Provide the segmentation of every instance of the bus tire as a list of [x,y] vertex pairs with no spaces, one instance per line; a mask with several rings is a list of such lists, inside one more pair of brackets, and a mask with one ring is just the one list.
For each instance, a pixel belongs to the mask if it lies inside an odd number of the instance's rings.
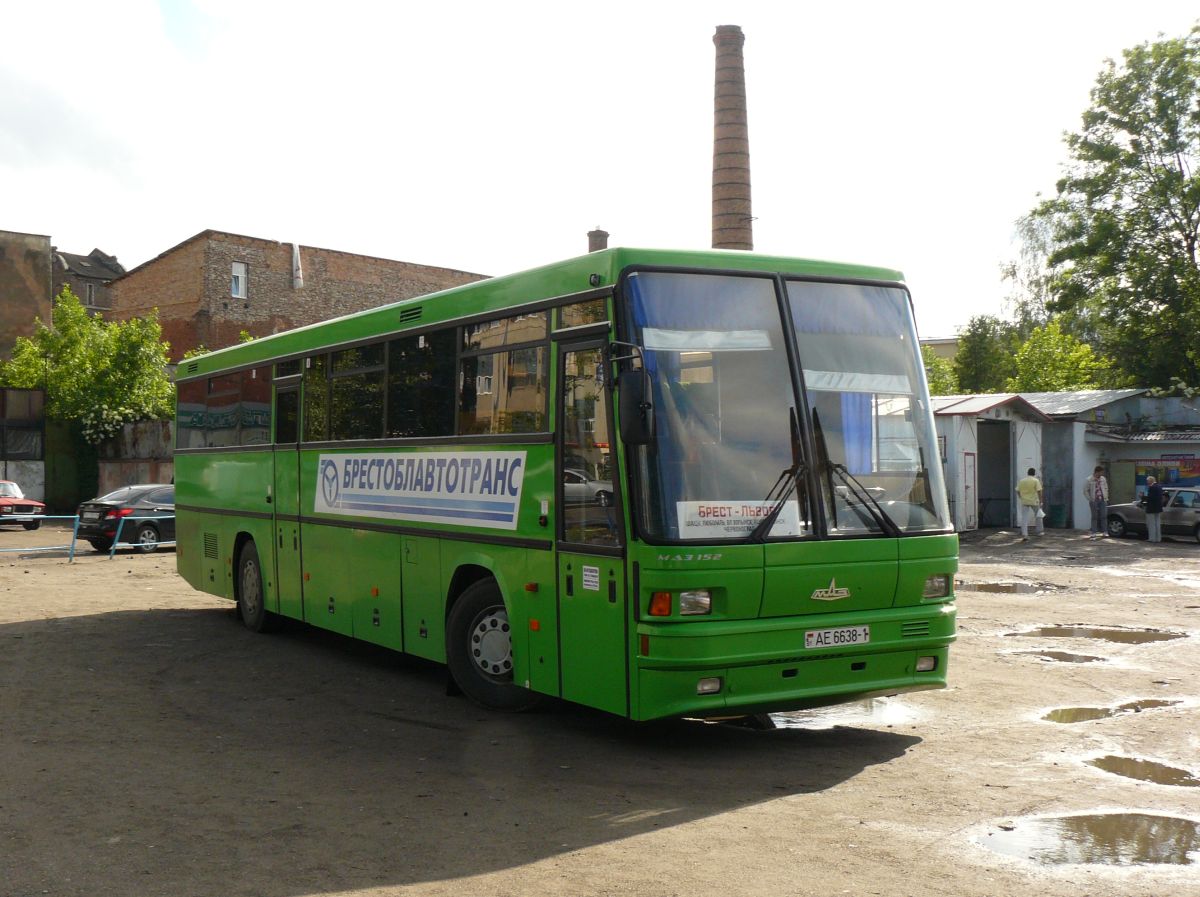
[[499,711],[518,712],[533,708],[540,701],[540,695],[513,682],[512,652],[509,621],[503,598],[495,580],[488,578],[473,583],[461,594],[451,609],[447,624],[447,660],[452,677],[464,694],[483,707]]
[[235,584],[235,589],[238,614],[246,627],[255,632],[267,631],[271,628],[270,621],[271,614],[266,610],[261,565],[254,541],[247,541],[239,551]]

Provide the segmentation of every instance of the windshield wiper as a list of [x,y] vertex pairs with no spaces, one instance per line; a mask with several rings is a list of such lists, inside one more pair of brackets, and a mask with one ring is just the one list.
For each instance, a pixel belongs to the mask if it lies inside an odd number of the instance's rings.
[[812,413],[820,463],[826,473],[830,503],[830,511],[834,528],[838,529],[837,512],[837,498],[832,481],[832,474],[836,473],[849,491],[855,494],[862,506],[866,508],[883,533],[891,537],[901,536],[900,528],[882,508],[870,493],[849,471],[844,465],[833,461],[829,458],[828,450],[817,409],[813,408]]
[[837,474],[846,487],[858,497],[860,502],[865,506],[885,534],[891,537],[898,537],[902,534],[900,528],[890,516],[886,513],[872,494],[858,479],[853,476],[843,464],[831,462],[829,466],[832,471]]
[[764,542],[786,503],[795,490],[800,477],[805,475],[807,469],[802,458],[797,416],[794,408],[789,408],[789,424],[791,433],[792,465],[783,471],[767,495],[765,502],[774,502],[770,511],[754,528],[747,536],[747,542],[758,543]]

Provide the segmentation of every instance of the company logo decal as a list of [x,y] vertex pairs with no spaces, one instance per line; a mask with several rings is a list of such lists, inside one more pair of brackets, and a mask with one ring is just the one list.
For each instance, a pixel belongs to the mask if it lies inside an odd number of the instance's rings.
[[836,580],[834,577],[830,582],[829,587],[824,589],[815,589],[811,596],[811,600],[826,601],[832,601],[850,597],[850,590],[846,588],[838,588],[836,585]]
[[505,529],[517,529],[526,452],[474,452],[382,453],[320,455],[313,506],[314,512]]
[[340,495],[340,479],[336,463],[331,460],[322,460],[320,467],[320,486],[326,505],[336,508]]

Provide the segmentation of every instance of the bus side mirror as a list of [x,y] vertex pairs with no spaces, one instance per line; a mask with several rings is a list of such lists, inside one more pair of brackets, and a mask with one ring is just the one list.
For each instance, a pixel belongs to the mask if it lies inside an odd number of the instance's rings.
[[643,369],[623,371],[617,379],[621,437],[627,445],[644,445],[652,442],[654,435],[653,407],[650,401],[650,382],[648,373]]

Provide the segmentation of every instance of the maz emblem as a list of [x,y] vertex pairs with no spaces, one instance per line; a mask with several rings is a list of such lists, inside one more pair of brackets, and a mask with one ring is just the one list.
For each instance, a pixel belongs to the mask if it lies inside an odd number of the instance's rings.
[[838,588],[836,585],[836,578],[830,580],[829,587],[824,589],[816,589],[811,596],[812,600],[825,601],[832,601],[850,597],[850,590],[846,588]]

